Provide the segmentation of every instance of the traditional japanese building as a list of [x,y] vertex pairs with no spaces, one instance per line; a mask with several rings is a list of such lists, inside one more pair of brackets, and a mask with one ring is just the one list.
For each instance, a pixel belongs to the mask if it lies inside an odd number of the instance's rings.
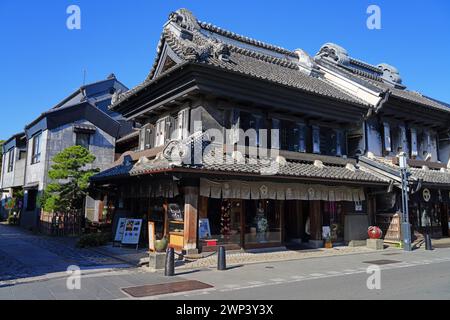
[[375,194],[387,191],[391,180],[360,166],[351,134],[362,127],[367,116],[375,112],[374,105],[338,87],[306,52],[300,49],[292,51],[251,39],[197,20],[188,10],[181,9],[171,14],[159,41],[155,63],[146,80],[135,88],[115,96],[110,109],[141,125],[139,136],[135,132],[127,138],[140,144],[121,156],[111,167],[92,178],[93,196],[102,199],[107,196],[108,207],[115,218],[126,217],[142,218],[155,223],[158,237],[168,236],[172,247],[185,251],[212,250],[219,244],[232,248],[250,248],[275,246],[304,242],[312,246],[322,246],[324,233],[335,242],[344,243],[351,240],[366,239],[368,223],[375,218]]
[[[111,111],[107,108],[111,103],[111,99],[114,93],[124,92],[129,90],[111,74],[107,79],[82,86],[49,110],[44,112],[32,122],[26,125],[24,133],[11,137],[3,147],[3,153],[4,163],[1,184],[1,189],[8,192],[8,199],[14,198],[14,191],[23,191],[23,204],[20,209],[20,223],[23,227],[49,233],[54,229],[81,228],[81,220],[70,217],[59,217],[58,213],[43,213],[38,202],[40,196],[50,181],[48,171],[51,167],[53,157],[69,146],[80,145],[88,149],[96,158],[92,166],[101,170],[107,168],[115,159],[115,141],[132,131],[132,125],[119,114]],[[101,201],[87,197],[84,212],[88,221],[97,222],[102,221],[102,214]]]
[[16,195],[21,193],[24,183],[25,176],[26,150],[26,138],[25,133],[22,132],[11,137],[6,141],[4,143],[1,150],[3,155],[2,172],[0,180],[0,184],[2,192],[2,195],[0,211],[0,218],[6,219],[8,216],[11,210],[15,209],[18,211],[22,207],[22,203],[11,203],[11,200],[15,198]]
[[398,70],[394,67],[384,63],[373,65],[351,57],[345,49],[335,44],[328,43],[323,46],[315,58],[316,63],[327,79],[329,79],[342,90],[358,97],[372,106],[366,120],[359,128],[351,133],[349,142],[358,153],[361,167],[369,170],[378,176],[390,179],[395,187],[388,192],[377,195],[376,207],[377,217],[372,223],[380,225],[386,232],[391,222],[393,215],[401,211],[401,182],[397,156],[401,151],[408,155],[410,195],[409,205],[410,221],[415,231],[423,232],[428,226],[434,236],[448,236],[450,227],[450,109],[449,105],[416,92],[411,91],[403,84]]

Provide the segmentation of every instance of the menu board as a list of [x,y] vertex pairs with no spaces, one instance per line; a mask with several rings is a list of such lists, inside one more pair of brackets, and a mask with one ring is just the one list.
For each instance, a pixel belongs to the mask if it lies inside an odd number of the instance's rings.
[[120,218],[118,222],[116,231],[115,235],[114,242],[121,242],[123,238],[125,228],[126,220],[128,219],[124,218]]
[[209,219],[199,219],[199,238],[202,239],[209,238],[211,237],[211,233],[210,228]]
[[142,219],[127,219],[125,224],[125,228],[122,240],[122,244],[138,244],[139,242],[140,235],[142,224]]

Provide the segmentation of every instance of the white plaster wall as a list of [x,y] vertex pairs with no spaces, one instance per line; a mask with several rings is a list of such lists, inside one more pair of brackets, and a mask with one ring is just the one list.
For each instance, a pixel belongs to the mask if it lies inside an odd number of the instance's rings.
[[48,154],[47,149],[47,145],[49,132],[50,131],[46,130],[42,132],[41,141],[41,157],[40,162],[35,164],[31,164],[32,152],[33,143],[33,139],[28,141],[27,150],[27,163],[26,170],[25,185],[33,184],[35,183],[39,183],[39,190],[43,190],[44,186],[44,180],[46,173],[46,162]]
[[[3,155],[2,175],[2,188],[9,188],[13,186],[14,182],[14,170],[10,172],[8,172],[8,161],[10,153],[11,153],[13,149],[15,154],[18,148],[14,148]],[[14,164],[14,168],[15,168],[15,162]]]

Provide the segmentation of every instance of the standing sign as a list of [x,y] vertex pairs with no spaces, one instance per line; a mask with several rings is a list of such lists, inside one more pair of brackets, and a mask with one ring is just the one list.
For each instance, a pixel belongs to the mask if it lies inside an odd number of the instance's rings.
[[116,231],[115,235],[114,242],[121,242],[123,238],[125,228],[126,220],[128,219],[124,218],[120,218],[118,222]]
[[199,219],[199,238],[202,239],[208,238],[211,237],[211,233],[210,228],[209,219]]
[[133,244],[138,245],[139,241],[142,224],[142,219],[127,219],[125,225],[124,236],[123,234],[122,244]]
[[153,252],[155,251],[155,223],[153,222],[148,222],[148,231],[149,245],[149,249],[152,253]]

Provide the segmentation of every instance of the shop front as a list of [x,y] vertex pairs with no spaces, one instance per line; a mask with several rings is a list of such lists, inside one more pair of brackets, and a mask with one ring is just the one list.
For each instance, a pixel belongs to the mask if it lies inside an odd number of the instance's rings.
[[411,223],[416,231],[423,233],[429,233],[433,237],[449,237],[450,221],[450,190],[446,189],[438,189],[425,187],[411,196],[410,207],[410,213]]
[[332,241],[336,243],[344,243],[345,219],[345,213],[354,213],[354,209],[362,206],[366,199],[364,190],[359,188],[340,186],[330,186],[315,184],[285,183],[279,183],[260,181],[249,182],[245,181],[222,181],[201,179],[200,184],[199,217],[199,229],[198,238],[199,248],[204,251],[211,251],[222,245],[230,249],[248,249],[266,247],[275,247],[295,243],[309,243],[320,247],[326,232]]

